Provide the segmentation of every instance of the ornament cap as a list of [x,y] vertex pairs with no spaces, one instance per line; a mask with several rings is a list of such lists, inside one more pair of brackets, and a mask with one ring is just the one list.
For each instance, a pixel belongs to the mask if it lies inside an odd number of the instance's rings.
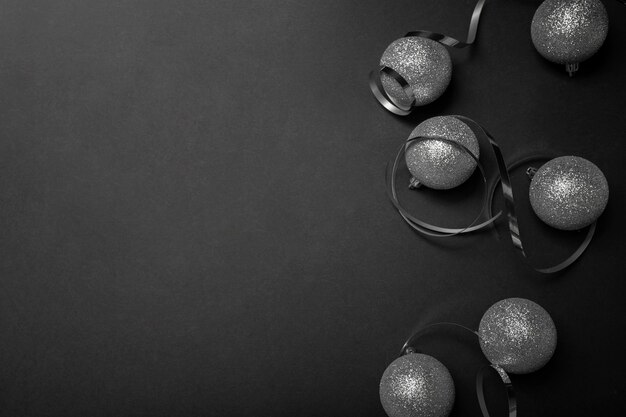
[[528,176],[529,180],[532,180],[536,173],[537,173],[538,169],[535,167],[528,167],[526,171],[526,175]]
[[421,188],[423,185],[417,178],[413,177],[412,176],[409,182],[409,189],[413,190]]
[[565,64],[566,71],[567,71],[570,77],[573,77],[575,73],[579,70],[579,63],[567,63],[569,64]]
[[414,354],[414,353],[418,353],[416,349],[410,346],[408,347],[406,347],[403,352],[403,355]]

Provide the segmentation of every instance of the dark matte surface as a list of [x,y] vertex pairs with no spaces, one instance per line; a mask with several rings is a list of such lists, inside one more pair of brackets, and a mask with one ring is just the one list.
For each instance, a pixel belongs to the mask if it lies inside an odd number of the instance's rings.
[[[624,139],[626,9],[615,2],[605,2],[612,22],[606,45],[573,79],[534,52],[529,25],[538,2],[518,0],[487,3],[476,47],[453,52],[453,85],[439,101],[403,120],[383,111],[367,89],[367,76],[388,44],[408,30],[428,29],[464,37],[473,5],[471,1],[437,0],[409,1],[177,1],[16,0],[3,2],[0,15],[0,406],[2,416],[383,416],[378,397],[379,378],[413,328],[434,321],[456,321],[476,328],[483,312],[498,299],[519,295],[537,301],[551,313],[559,330],[559,344],[553,362],[536,374],[512,377],[519,396],[519,416],[616,415],[623,410],[624,246]],[[591,247],[580,262],[564,274],[549,278],[532,272],[504,239],[498,241],[492,233],[434,243],[415,234],[401,220],[385,197],[383,171],[387,160],[419,121],[438,114],[462,114],[480,121],[497,137],[508,160],[535,150],[584,156],[602,168],[611,186],[610,202]],[[454,416],[479,416],[472,392],[473,368],[458,360],[451,367],[460,396]],[[546,230],[536,226],[527,234],[539,255],[553,260],[562,248],[542,244]],[[438,354],[459,359],[473,350],[447,343]],[[465,217],[476,207],[460,203],[445,208]],[[521,206],[528,208],[524,192],[517,192]]]

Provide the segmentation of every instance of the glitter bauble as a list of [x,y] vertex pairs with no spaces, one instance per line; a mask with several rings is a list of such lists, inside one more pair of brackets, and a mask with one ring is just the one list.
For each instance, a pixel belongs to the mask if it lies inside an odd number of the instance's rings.
[[[405,159],[408,168],[413,177],[421,184],[434,189],[451,189],[463,183],[471,176],[477,165],[476,161],[464,149],[437,139],[412,142],[406,151]],[[467,124],[452,116],[438,116],[426,120],[416,127],[410,135],[409,139],[419,136],[426,137],[441,137],[462,144],[478,158],[479,154],[479,144],[475,134]]]
[[400,357],[389,365],[382,376],[380,384],[380,397],[383,408],[389,417],[447,417],[452,409],[455,397],[454,383],[448,370],[442,363],[430,356],[417,353],[412,353]]
[[526,374],[537,370],[544,366],[550,359],[555,351],[557,340],[557,334],[555,326],[549,314],[540,306],[532,301],[520,298],[510,298],[498,302],[489,308],[482,318],[478,330],[481,349],[490,362],[501,367],[507,372],[518,374]]
[[541,220],[553,227],[563,230],[576,230],[592,224],[603,212],[607,204],[609,196],[608,182],[603,174],[597,166],[584,158],[572,156],[565,156],[551,160],[538,169],[534,175],[530,187],[529,198],[534,211]]
[[531,34],[532,40],[538,52],[547,59],[553,62],[561,64],[577,64],[589,58],[598,51],[604,42],[608,31],[608,16],[605,8],[600,0],[546,0],[539,7],[534,16],[531,27]]
[[[446,89],[451,79],[452,65],[449,53],[443,45],[430,39],[415,36],[401,38],[390,44],[381,57],[380,65],[386,66],[392,69],[402,76],[411,87],[415,100],[414,105],[420,106],[430,103],[440,97]],[[384,72],[381,76],[382,85],[389,97],[404,107],[411,105],[413,98],[408,96],[398,82]]]

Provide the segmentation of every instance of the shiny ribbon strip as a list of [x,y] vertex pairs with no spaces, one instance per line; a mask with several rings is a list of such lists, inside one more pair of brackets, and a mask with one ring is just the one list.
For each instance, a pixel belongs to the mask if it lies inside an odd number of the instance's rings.
[[[369,85],[372,92],[376,98],[386,109],[395,114],[400,115],[408,115],[412,111],[415,101],[412,89],[407,81],[398,73],[392,68],[385,66],[380,66],[377,70],[370,72],[369,81]],[[444,45],[456,48],[465,48],[475,42],[481,14],[486,0],[479,0],[474,9],[470,22],[470,26],[468,32],[467,40],[464,42],[443,34],[423,30],[407,32],[403,37],[424,37],[438,42]],[[382,84],[381,77],[383,73],[391,77],[400,84],[408,98],[412,99],[409,105],[403,105],[399,103],[387,94]]]
[[506,391],[508,402],[508,407],[509,417],[517,417],[517,403],[512,383],[507,373],[500,367],[493,364],[481,368],[476,376],[476,390],[479,404],[483,417],[490,417],[484,394],[484,381],[487,370],[493,369],[498,374],[504,385]]
[[401,205],[397,196],[395,180],[400,161],[408,148],[410,144],[427,140],[438,140],[444,142],[461,149],[475,160],[482,176],[483,183],[485,187],[485,197],[489,196],[487,189],[487,179],[485,171],[478,159],[468,148],[458,142],[452,141],[442,137],[428,137],[419,136],[408,139],[399,149],[392,163],[388,164],[386,172],[387,193],[389,198],[396,209],[409,226],[421,233],[433,237],[448,237],[480,230],[492,224],[496,219],[500,217],[501,213],[491,216],[484,222],[476,224],[483,215],[489,208],[489,198],[485,198],[485,202],[480,211],[469,226],[462,228],[449,228],[437,226],[423,221],[412,215],[405,209]]
[[[517,220],[514,209],[514,202],[511,184],[509,176],[509,172],[513,172],[515,169],[534,161],[554,159],[552,156],[544,155],[533,155],[519,159],[512,163],[505,172],[500,169],[500,175],[492,185],[489,191],[489,201],[487,213],[490,214],[495,196],[495,192],[499,184],[502,184],[505,202],[509,211],[509,219],[514,218],[516,227],[515,232],[511,229],[511,233],[513,244],[530,265],[530,263],[524,249],[519,231],[517,227]],[[574,252],[562,262],[550,267],[536,267],[531,264],[530,266],[538,272],[546,274],[552,274],[564,270],[580,258],[591,242],[596,229],[596,222],[593,222],[588,228],[585,238]],[[503,158],[500,152],[499,158]]]
[[[544,156],[527,157],[517,161],[508,167],[499,146],[491,134],[483,127],[473,120],[463,116],[453,116],[459,120],[465,123],[480,136],[486,139],[489,143],[497,163],[499,175],[486,193],[485,205],[479,214],[468,227],[460,229],[444,228],[427,223],[413,216],[404,209],[399,202],[396,191],[395,179],[400,159],[404,154],[409,144],[414,141],[433,140],[440,140],[458,147],[462,149],[475,160],[481,172],[484,183],[487,181],[485,172],[481,164],[471,151],[461,144],[439,137],[418,137],[409,139],[398,151],[393,162],[387,170],[387,193],[392,203],[407,224],[417,231],[425,235],[435,237],[448,237],[480,230],[495,222],[503,212],[492,215],[492,208],[496,188],[501,184],[510,235],[513,245],[532,268],[538,272],[546,274],[552,274],[563,270],[573,264],[582,255],[589,245],[595,232],[596,222],[589,226],[585,239],[569,257],[556,265],[548,267],[536,267],[531,264],[525,252],[517,218],[514,197],[509,172],[522,165],[534,160],[551,158]],[[485,211],[488,219],[482,223],[476,224]]]
[[[380,66],[378,70],[370,72],[369,81],[370,89],[376,98],[386,109],[395,114],[404,116],[411,113],[415,100],[411,87],[403,77],[390,67],[384,66]],[[403,89],[408,98],[413,98],[410,104],[406,106],[398,102],[387,94],[382,84],[381,74],[387,74],[398,82]]]
[[[487,370],[494,369],[498,374],[504,385],[507,397],[509,417],[517,417],[517,402],[513,386],[507,373],[501,367],[491,364],[482,368],[477,372],[476,379],[476,391],[479,404],[483,417],[490,417],[484,394],[484,381]],[[479,336],[477,332],[469,328],[459,324],[450,322],[440,322],[428,325],[422,328],[408,338],[404,344],[401,351],[400,356],[416,352],[417,351],[414,346],[414,342],[432,328],[441,327],[452,327],[464,330],[471,333],[478,338]]]
[[479,0],[475,6],[470,22],[470,26],[468,31],[467,40],[464,42],[448,36],[441,34],[423,30],[419,31],[412,31],[407,33],[404,37],[411,37],[413,36],[429,38],[445,45],[456,48],[464,48],[474,43],[476,38],[480,17],[486,0]]

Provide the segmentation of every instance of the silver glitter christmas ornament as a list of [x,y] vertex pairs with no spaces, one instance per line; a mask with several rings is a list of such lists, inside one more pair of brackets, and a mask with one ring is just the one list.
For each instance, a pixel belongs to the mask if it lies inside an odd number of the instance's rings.
[[586,60],[596,53],[605,41],[608,31],[608,16],[605,8],[600,0],[546,0],[540,5],[535,14],[531,26],[531,34],[532,40],[538,52],[545,58],[555,63],[564,64],[571,76],[578,68],[578,64]]
[[586,159],[574,156],[565,156],[551,160],[538,169],[534,175],[530,186],[529,197],[532,208],[539,218],[550,226],[563,230],[576,230],[587,226],[594,222],[603,212],[607,204],[609,196],[608,182],[603,174],[597,166]]
[[[458,186],[464,182],[471,176],[477,165],[476,161],[463,149],[455,145],[438,140],[437,139],[412,142],[406,151],[405,159],[408,168],[413,177],[412,185],[420,184],[435,189],[450,189]],[[438,116],[426,120],[414,129],[408,139],[419,136],[428,137],[441,137],[461,144],[468,149],[478,158],[480,154],[478,141],[474,133],[467,124],[452,116]]]
[[386,74],[381,74],[383,87],[390,98],[403,106],[410,106],[414,98],[416,106],[424,105],[432,102],[441,96],[446,89],[451,79],[452,65],[450,55],[446,48],[438,42],[422,37],[413,36],[398,39],[389,45],[381,57],[380,65],[391,68],[404,78],[411,88],[414,97],[409,97],[395,79]]
[[498,302],[489,308],[481,319],[478,332],[481,349],[490,362],[501,367],[507,372],[518,374],[526,374],[537,370],[544,366],[550,359],[555,351],[557,340],[557,334],[555,326],[549,314],[540,306],[532,301],[520,298],[510,298]]
[[380,397],[383,408],[389,417],[445,417],[449,415],[452,409],[455,397],[454,383],[448,370],[442,363],[430,356],[417,353],[412,353],[400,357],[390,364],[385,371],[380,382]]

